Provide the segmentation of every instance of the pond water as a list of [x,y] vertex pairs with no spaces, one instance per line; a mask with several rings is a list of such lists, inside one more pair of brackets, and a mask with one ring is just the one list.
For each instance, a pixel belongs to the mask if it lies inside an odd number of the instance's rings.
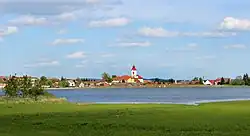
[[[243,100],[250,100],[250,88],[157,88],[129,89],[125,89],[86,89],[78,90],[80,89],[70,90],[62,90],[64,89],[56,90],[52,90],[48,91],[59,97],[63,97],[67,98],[71,102],[76,102],[99,103],[164,103],[187,104],[192,104],[206,102],[222,101]],[[0,90],[0,95],[2,93]]]

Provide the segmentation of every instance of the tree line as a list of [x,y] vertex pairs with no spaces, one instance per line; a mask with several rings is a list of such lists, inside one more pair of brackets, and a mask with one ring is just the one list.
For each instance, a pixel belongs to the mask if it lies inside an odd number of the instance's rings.
[[247,73],[243,75],[243,77],[240,76],[240,77],[232,81],[232,85],[243,85],[250,86],[250,79]]
[[36,101],[39,96],[46,95],[47,93],[43,87],[41,87],[45,84],[43,79],[42,78],[37,80],[34,82],[32,82],[31,78],[26,75],[20,78],[15,76],[10,76],[8,80],[7,79],[7,84],[3,89],[5,96],[9,97],[13,97],[30,98],[34,98]]

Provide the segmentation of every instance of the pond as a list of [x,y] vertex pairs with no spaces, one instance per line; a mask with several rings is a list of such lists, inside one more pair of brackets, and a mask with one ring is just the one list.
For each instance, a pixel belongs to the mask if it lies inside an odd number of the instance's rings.
[[186,104],[190,104],[206,102],[222,101],[241,100],[246,100],[250,99],[250,88],[157,88],[129,89],[86,89],[78,90],[80,89],[72,90],[52,90],[48,91],[59,97],[63,97],[67,98],[71,102],[77,102],[98,103],[165,103]]
[[[126,88],[122,89],[79,89],[65,90],[63,89],[51,90],[48,91],[58,97],[64,97],[68,99],[68,101],[73,102],[99,103],[157,103],[162,103],[185,104],[191,104],[207,102],[229,101],[240,100],[250,100],[250,88],[151,88],[131,89]],[[3,93],[0,89],[0,95],[3,95]]]

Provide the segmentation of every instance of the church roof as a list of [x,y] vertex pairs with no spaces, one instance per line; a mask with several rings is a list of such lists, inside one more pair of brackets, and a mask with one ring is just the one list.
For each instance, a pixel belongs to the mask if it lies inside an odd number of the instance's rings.
[[143,77],[139,75],[137,75],[138,77],[138,79],[143,79]]
[[130,70],[137,70],[135,66],[133,65],[132,69]]

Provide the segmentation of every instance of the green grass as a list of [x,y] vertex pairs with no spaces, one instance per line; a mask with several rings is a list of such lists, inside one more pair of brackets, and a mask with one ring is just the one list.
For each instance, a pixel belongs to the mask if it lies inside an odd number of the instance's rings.
[[81,105],[65,103],[57,104],[41,104],[43,103],[24,104],[4,103],[0,104],[0,136],[250,136],[250,101],[243,101],[241,102],[233,102],[221,103],[203,104],[199,106],[169,105],[156,105],[152,104],[142,105]]

